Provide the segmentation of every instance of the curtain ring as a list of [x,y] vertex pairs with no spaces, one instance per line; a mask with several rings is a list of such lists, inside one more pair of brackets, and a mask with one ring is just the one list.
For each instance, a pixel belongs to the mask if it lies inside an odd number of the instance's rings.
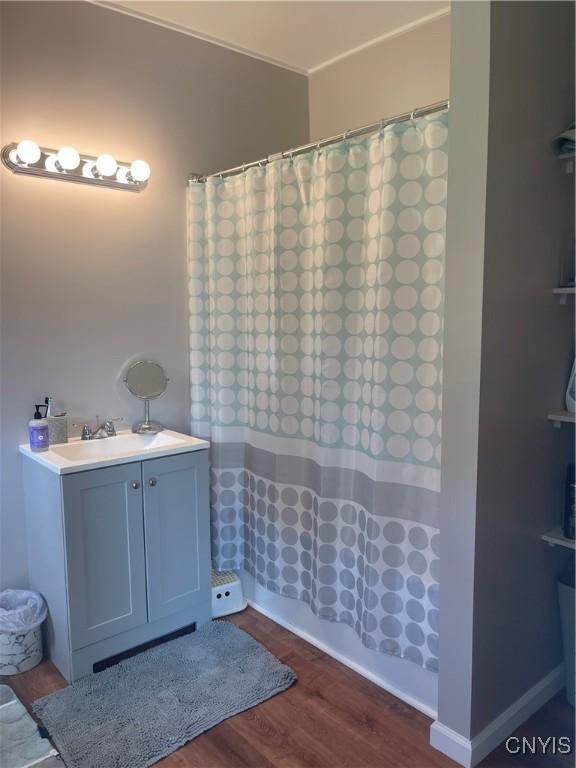
[[410,120],[412,121],[414,120],[415,110],[412,110],[410,114]]

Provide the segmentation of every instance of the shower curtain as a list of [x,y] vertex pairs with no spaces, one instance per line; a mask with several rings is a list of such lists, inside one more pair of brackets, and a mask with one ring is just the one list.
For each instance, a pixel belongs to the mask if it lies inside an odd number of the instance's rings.
[[266,589],[305,602],[319,618],[350,625],[366,647],[409,659],[434,671],[438,663],[438,497],[440,481],[443,274],[447,162],[447,112],[389,126],[367,137],[349,140],[300,156],[274,161],[227,178],[216,177],[189,185],[189,267],[192,430],[211,440],[211,502],[213,561],[218,569],[246,569]]

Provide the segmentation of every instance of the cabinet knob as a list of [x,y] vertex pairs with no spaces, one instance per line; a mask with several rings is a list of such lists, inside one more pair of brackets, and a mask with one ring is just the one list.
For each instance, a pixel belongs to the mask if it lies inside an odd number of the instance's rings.
[[132,484],[132,488],[136,490],[140,488],[140,483],[137,481],[133,481]]
[[149,481],[148,480],[150,486],[153,487],[157,485],[157,479],[155,478],[150,478]]

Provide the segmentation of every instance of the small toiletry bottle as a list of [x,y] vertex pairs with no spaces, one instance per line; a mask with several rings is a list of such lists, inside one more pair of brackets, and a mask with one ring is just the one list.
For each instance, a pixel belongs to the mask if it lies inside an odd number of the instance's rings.
[[47,419],[41,415],[40,408],[45,406],[36,404],[35,409],[34,418],[30,420],[28,426],[30,449],[35,452],[40,452],[48,450],[49,446],[48,423]]

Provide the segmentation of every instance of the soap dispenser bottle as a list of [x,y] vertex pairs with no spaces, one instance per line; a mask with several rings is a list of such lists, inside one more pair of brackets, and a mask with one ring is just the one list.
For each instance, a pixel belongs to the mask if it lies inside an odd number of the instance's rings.
[[42,452],[48,450],[49,446],[48,423],[47,419],[41,415],[40,408],[45,407],[36,403],[34,417],[29,421],[28,428],[30,449],[34,452]]

